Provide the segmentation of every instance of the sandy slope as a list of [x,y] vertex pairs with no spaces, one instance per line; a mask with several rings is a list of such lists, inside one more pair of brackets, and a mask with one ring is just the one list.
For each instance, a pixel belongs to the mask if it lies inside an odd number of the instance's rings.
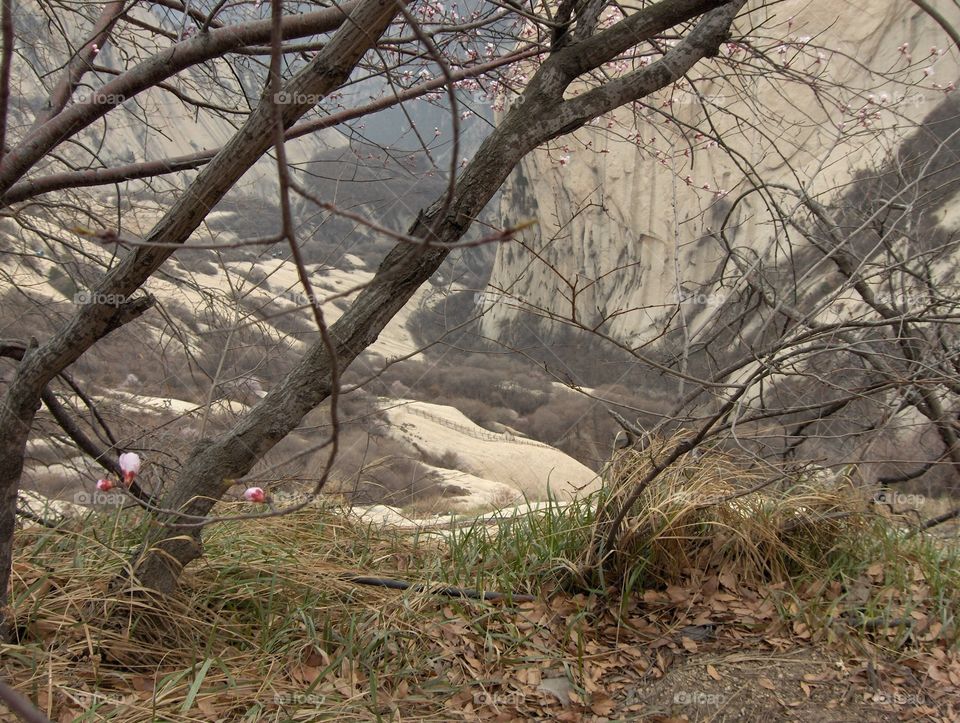
[[[570,499],[579,489],[593,490],[598,484],[595,473],[559,450],[507,432],[500,434],[479,427],[455,408],[405,400],[383,399],[382,404],[390,423],[390,434],[418,451],[446,488],[443,512],[487,509],[514,504],[524,499],[543,500],[551,493],[558,499]],[[174,258],[167,266],[174,276],[151,279],[145,286],[162,304],[169,302],[176,314],[203,308],[211,296],[228,307],[237,293],[245,297],[247,308],[268,321],[282,311],[291,311],[307,303],[294,265],[281,259],[265,258],[255,261],[227,262],[215,273],[195,273],[183,268]],[[339,318],[352,297],[372,278],[372,273],[362,268],[336,269],[316,264],[307,269],[329,324]],[[132,417],[161,414],[202,414],[203,407],[185,399],[150,395],[151,390],[137,388],[139,383],[134,377],[128,390],[108,390],[93,397],[119,406]],[[34,257],[27,266],[13,254],[0,258],[0,267],[22,289],[28,289],[35,298],[61,303],[72,301],[49,283],[53,263],[47,257]],[[432,286],[426,285],[389,324],[370,351],[386,359],[414,352],[418,346],[407,325],[418,306],[431,303]],[[75,458],[67,468],[50,459],[26,466],[25,482],[38,475],[45,480],[44,489],[76,489],[78,479],[86,477],[91,484],[99,472],[83,459]],[[155,313],[135,322],[145,341],[170,336],[164,321]],[[195,332],[182,325],[178,339],[195,348],[209,327],[195,319]],[[236,416],[248,408],[236,401],[219,400],[210,411],[214,415]],[[311,340],[309,333],[292,337],[278,328],[269,331],[301,351]],[[51,227],[48,232],[72,235]],[[178,284],[176,275],[190,281]],[[77,244],[90,245],[75,237]]]
[[496,501],[496,497],[512,489],[532,500],[546,499],[549,493],[560,499],[568,499],[580,491],[591,491],[599,485],[597,475],[591,470],[557,449],[525,438],[491,432],[475,424],[454,407],[402,400],[383,400],[382,405],[390,421],[390,435],[409,444],[434,459],[455,454],[454,466],[467,475],[448,479],[448,483],[471,490],[473,504],[488,504]]

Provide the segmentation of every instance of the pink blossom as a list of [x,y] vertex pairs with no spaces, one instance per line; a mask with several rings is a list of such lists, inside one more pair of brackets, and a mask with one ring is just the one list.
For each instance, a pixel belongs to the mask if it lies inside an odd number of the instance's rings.
[[262,503],[267,499],[264,490],[259,487],[251,487],[244,490],[243,497],[246,501]]
[[97,55],[100,51],[100,47],[95,43],[94,42],[91,46],[91,50],[93,54],[93,55]]
[[139,457],[136,453],[129,452],[120,455],[119,460],[119,464],[123,474],[123,480],[125,484],[129,486],[135,477],[139,474],[141,466],[141,461]]
[[112,480],[108,479],[99,479],[96,484],[97,490],[104,492],[110,491],[115,486]]

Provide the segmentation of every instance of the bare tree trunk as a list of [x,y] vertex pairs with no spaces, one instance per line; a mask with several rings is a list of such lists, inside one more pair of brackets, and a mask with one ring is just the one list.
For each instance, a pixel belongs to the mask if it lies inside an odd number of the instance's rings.
[[[417,219],[406,235],[433,244],[453,244],[461,238],[476,217],[522,158],[545,141],[575,130],[588,121],[632,99],[642,97],[673,83],[700,59],[715,52],[744,1],[737,0],[707,15],[689,37],[658,63],[623,80],[604,93],[589,93],[569,101],[562,100],[565,88],[581,73],[576,46],[569,46],[551,56],[536,73],[523,96],[484,143],[457,182],[455,194],[448,204],[443,196]],[[238,477],[247,474],[254,464],[331,393],[331,360],[323,342],[317,341],[294,370],[230,431],[196,449],[162,504],[165,509],[182,511],[184,524],[207,514]],[[377,339],[380,332],[446,258],[449,249],[399,242],[385,258],[375,276],[344,315],[330,329],[339,368],[344,368]],[[172,529],[160,527],[133,561],[139,583],[166,594],[174,591],[181,568],[202,554],[201,527],[176,528],[176,514],[164,520]],[[678,22],[670,15],[658,17],[647,32],[657,33]]]
[[[127,320],[128,308],[102,304],[84,304],[70,322],[42,346],[27,352],[0,406],[0,614],[7,604],[17,493],[28,435],[45,385],[103,336]],[[146,240],[165,246],[142,247],[132,252],[104,277],[92,297],[128,299],[174,252],[169,244],[183,244],[198,227],[209,212],[274,142],[274,101],[266,97],[241,128],[151,231]],[[358,62],[400,12],[395,0],[366,0],[357,5],[350,18],[310,64],[283,87],[287,96],[302,101],[281,106],[282,122],[287,129],[316,103],[308,101],[324,96],[344,83]]]
[[[41,397],[47,384],[58,372],[47,375],[41,354],[47,347],[38,348],[36,340],[31,339],[0,408],[0,640],[7,639],[9,632],[5,609],[9,602],[8,591],[19,482],[22,471],[26,444],[34,417],[41,405]],[[86,328],[86,336],[76,340],[91,345],[114,330],[138,317],[154,304],[153,297],[144,296],[116,307],[104,307],[107,311],[100,325]]]
[[[431,244],[456,242],[524,155],[547,140],[571,132],[593,118],[672,84],[703,57],[714,55],[745,0],[671,0],[644,7],[609,29],[595,33],[595,18],[578,18],[577,41],[560,46],[538,69],[522,98],[460,176],[452,197],[439,200],[413,224],[409,235]],[[228,480],[240,477],[331,392],[331,357],[319,340],[289,375],[230,432],[196,447],[162,506],[189,516],[206,514],[229,486]],[[28,433],[44,386],[119,322],[117,310],[102,304],[84,305],[66,326],[23,359],[0,409],[0,599],[0,608],[7,603],[16,492]],[[199,175],[146,238],[163,246],[144,246],[131,253],[104,277],[91,296],[128,299],[173,253],[171,245],[184,243],[216,204],[273,143],[275,104],[266,97],[240,130]],[[346,365],[369,346],[420,285],[434,273],[450,250],[442,247],[401,243],[388,254],[374,278],[331,330],[338,367]],[[366,51],[373,47],[400,10],[395,0],[361,0],[346,21],[312,62],[282,89],[292,98],[320,98],[343,84]],[[682,42],[668,50],[661,60],[567,100],[562,96],[571,82],[633,46],[704,12],[709,12]],[[181,528],[157,525],[135,561],[140,581],[160,591],[173,590],[181,568],[200,554],[200,527],[180,536]],[[29,165],[27,156],[43,144],[40,139],[0,167],[0,189],[8,188]],[[287,129],[315,103],[307,102],[281,106],[282,125]],[[69,109],[36,131],[45,134],[53,123],[69,123]],[[175,513],[160,522],[184,521]]]

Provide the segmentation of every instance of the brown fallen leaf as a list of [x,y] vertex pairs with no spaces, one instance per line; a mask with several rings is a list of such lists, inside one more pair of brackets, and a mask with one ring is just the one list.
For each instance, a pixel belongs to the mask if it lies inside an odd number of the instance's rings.
[[706,667],[706,671],[709,676],[716,681],[720,681],[723,677],[721,675],[713,665],[707,663]]
[[603,693],[593,693],[591,698],[591,702],[590,706],[593,713],[598,716],[608,716],[615,708],[615,703],[611,697]]
[[315,647],[306,658],[304,662],[307,666],[316,667],[325,667],[330,664],[330,658],[326,651]]
[[312,684],[320,675],[320,669],[309,665],[299,665],[292,667],[290,673],[292,678],[301,684],[308,685]]
[[672,585],[667,587],[666,593],[669,597],[671,602],[678,603],[686,601],[691,596],[691,592],[688,588]]
[[[83,715],[84,711],[79,709],[75,710],[68,707],[63,707],[57,719],[57,723],[73,723],[73,721],[80,719]],[[14,720],[11,718],[7,720]]]

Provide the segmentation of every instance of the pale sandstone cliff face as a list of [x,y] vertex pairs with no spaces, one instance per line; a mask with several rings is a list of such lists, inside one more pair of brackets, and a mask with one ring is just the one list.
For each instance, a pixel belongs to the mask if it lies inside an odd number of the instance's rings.
[[[690,330],[706,327],[724,297],[711,288],[723,252],[711,233],[719,229],[732,200],[750,188],[744,174],[749,164],[762,179],[795,185],[794,172],[808,190],[827,201],[855,171],[879,164],[916,123],[946,98],[958,74],[957,52],[943,31],[911,3],[874,0],[844,3],[809,0],[784,2],[750,15],[750,37],[800,73],[816,72],[823,81],[818,91],[800,82],[788,84],[760,73],[739,79],[739,96],[728,82],[697,85],[715,104],[708,119],[718,131],[713,137],[701,106],[687,90],[673,94],[672,114],[705,134],[690,131],[685,142],[655,113],[671,96],[661,91],[635,126],[628,108],[527,157],[505,186],[500,209],[503,226],[532,218],[539,223],[520,236],[536,255],[515,242],[500,247],[485,298],[488,309],[482,328],[488,336],[503,336],[512,322],[539,323],[523,309],[535,308],[591,326],[611,316],[603,330],[628,344],[650,340],[660,333],[666,316],[681,311]],[[756,193],[732,217],[737,245],[749,244],[769,259],[776,258],[772,242],[776,230]],[[941,9],[951,22],[960,23],[960,8],[948,3]],[[698,304],[676,304],[680,287],[694,294]],[[697,67],[702,79],[718,71],[716,63]],[[717,139],[739,157],[739,166],[711,138]],[[958,216],[941,210],[945,224]],[[726,55],[744,52],[726,46]],[[574,304],[571,284],[577,284]]]

